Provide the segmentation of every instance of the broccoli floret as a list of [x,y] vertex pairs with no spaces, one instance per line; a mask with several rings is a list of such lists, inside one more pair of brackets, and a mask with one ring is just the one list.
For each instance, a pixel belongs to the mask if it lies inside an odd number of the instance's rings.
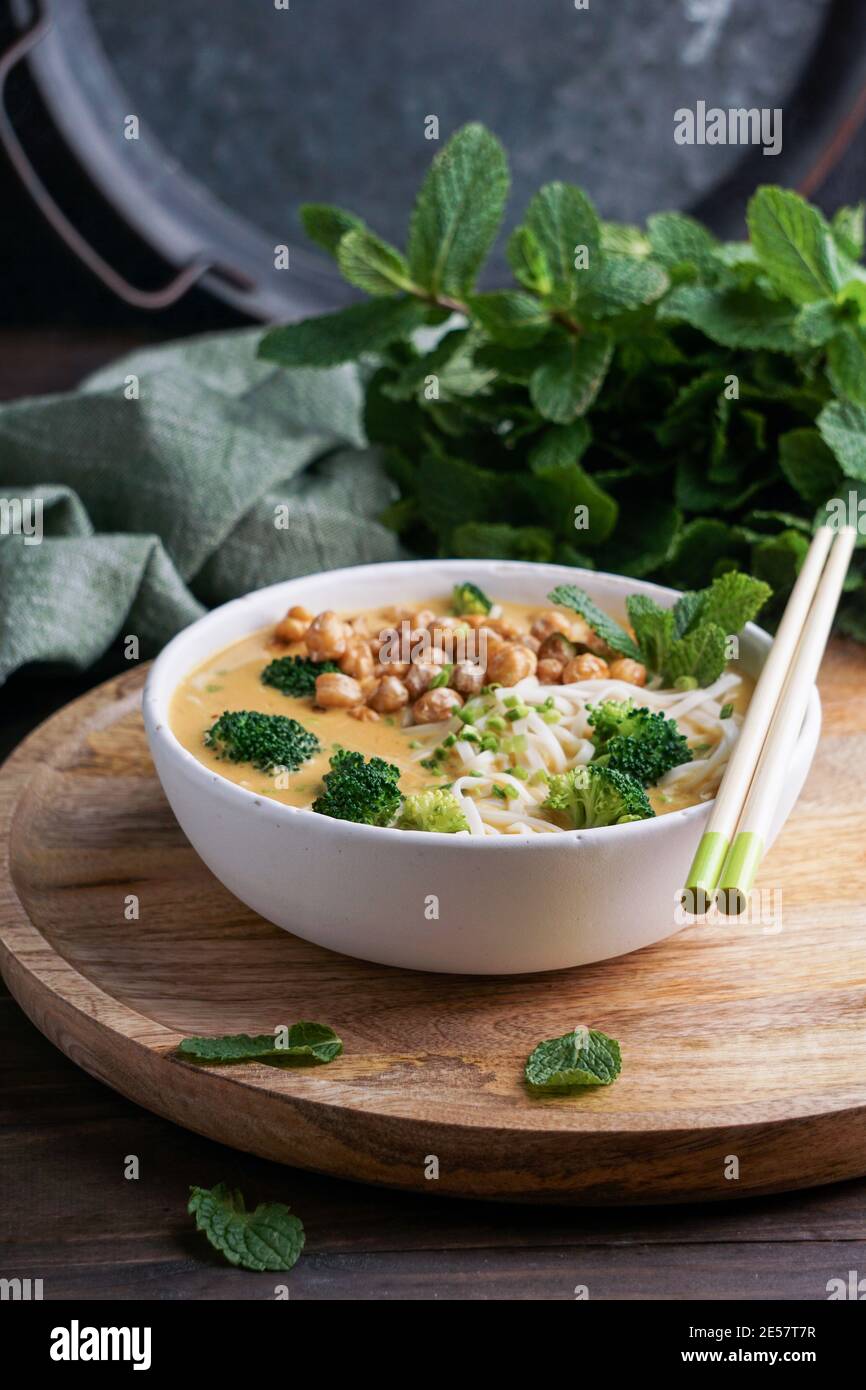
[[457,798],[452,791],[444,788],[435,788],[406,796],[397,824],[400,829],[434,832],[454,833],[470,829],[468,822]]
[[215,751],[218,757],[235,762],[249,762],[259,770],[271,772],[278,768],[295,771],[321,749],[318,738],[295,720],[282,715],[274,715],[251,711],[225,711],[204,735],[205,745]]
[[640,783],[635,779],[610,767],[591,763],[550,777],[548,783],[548,796],[542,807],[564,816],[575,829],[586,829],[654,817],[654,812]]
[[468,614],[481,615],[489,614],[493,606],[492,601],[484,594],[482,590],[472,583],[466,582],[454,586],[452,600],[453,612],[458,615]]
[[399,767],[373,756],[367,763],[360,752],[341,749],[330,760],[331,771],[324,776],[324,792],[313,804],[314,811],[333,818],[376,826],[386,826],[391,824],[400,806],[401,796],[398,787]]
[[336,672],[340,669],[334,662],[326,661],[317,663],[299,656],[286,656],[271,661],[263,670],[260,678],[262,683],[280,690],[284,695],[300,698],[314,695],[317,675],[328,672]]
[[666,718],[662,712],[654,713],[644,707],[636,708],[631,701],[605,701],[589,711],[588,720],[594,731],[593,741],[598,751],[594,764],[608,766],[635,778],[644,786],[652,785],[673,767],[691,761],[692,753],[675,720]]

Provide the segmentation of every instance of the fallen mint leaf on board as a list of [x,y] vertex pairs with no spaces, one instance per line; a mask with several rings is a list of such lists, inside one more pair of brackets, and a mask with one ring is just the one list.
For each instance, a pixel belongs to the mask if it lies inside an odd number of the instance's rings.
[[302,1222],[283,1203],[262,1203],[252,1212],[247,1212],[242,1194],[220,1183],[210,1190],[194,1186],[190,1190],[188,1212],[195,1216],[197,1230],[204,1233],[212,1246],[233,1265],[255,1271],[282,1271],[292,1269],[304,1248],[305,1236]]
[[279,1029],[274,1032],[255,1036],[244,1034],[213,1037],[192,1037],[184,1039],[178,1047],[178,1052],[199,1061],[225,1063],[252,1060],[265,1060],[308,1057],[323,1063],[330,1062],[343,1051],[342,1041],[330,1027],[312,1022],[300,1022],[287,1029]]
[[525,1066],[526,1082],[535,1089],[553,1092],[581,1086],[608,1085],[616,1079],[621,1070],[621,1052],[619,1042],[600,1032],[580,1026],[562,1037],[541,1042],[530,1055]]

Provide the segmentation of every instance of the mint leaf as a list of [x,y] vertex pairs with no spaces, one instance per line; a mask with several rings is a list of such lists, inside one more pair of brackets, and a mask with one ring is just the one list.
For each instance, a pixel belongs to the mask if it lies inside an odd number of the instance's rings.
[[524,222],[549,271],[551,286],[547,298],[560,307],[567,307],[576,303],[580,278],[588,272],[575,267],[577,248],[586,247],[588,269],[593,269],[600,245],[600,224],[594,206],[580,189],[570,184],[555,182],[546,185],[533,197],[528,206]]
[[866,406],[846,401],[833,401],[824,407],[817,419],[817,425],[822,437],[839,463],[845,476],[862,481],[866,480]]
[[641,659],[651,672],[661,672],[664,668],[669,648],[674,639],[675,618],[673,610],[662,608],[646,595],[635,594],[628,597],[626,601],[627,612],[641,651]]
[[866,247],[866,204],[862,202],[854,206],[841,206],[831,218],[831,228],[838,245],[845,254],[856,260],[861,258]]
[[310,1058],[323,1063],[329,1062],[342,1053],[343,1044],[332,1028],[325,1025],[306,1021],[291,1025],[282,1047],[284,1036],[280,1031],[254,1036],[244,1034],[213,1037],[192,1037],[184,1039],[179,1045],[178,1052],[200,1061],[224,1063],[269,1059]]
[[753,547],[751,564],[756,574],[762,576],[774,590],[783,592],[792,585],[804,560],[809,547],[809,539],[799,531],[790,528],[760,542]]
[[673,608],[674,628],[674,637],[678,639],[685,635],[697,622],[701,614],[705,599],[705,591],[687,591],[680,596]]
[[584,273],[584,280],[579,283],[578,303],[581,311],[599,317],[636,309],[660,298],[671,285],[664,269],[652,260],[625,255],[610,254],[605,256],[600,265]]
[[374,296],[391,296],[413,288],[406,261],[399,252],[366,229],[355,229],[347,232],[340,241],[337,250],[337,261],[344,278],[357,287]]
[[797,314],[794,323],[794,330],[797,337],[810,346],[823,346],[838,334],[845,326],[846,321],[843,310],[835,299],[820,299],[804,305]]
[[816,429],[792,429],[778,438],[779,465],[783,475],[803,500],[810,506],[820,506],[837,493],[842,477],[840,468],[833,454]]
[[601,223],[600,246],[602,251],[637,257],[647,256],[651,250],[650,240],[639,227],[604,219]]
[[554,287],[550,267],[535,234],[527,227],[522,226],[515,229],[508,240],[507,253],[509,263],[516,279],[526,288],[541,296],[548,296]]
[[822,214],[793,191],[774,187],[761,187],[753,196],[748,205],[747,218],[752,244],[765,271],[780,292],[797,303],[805,303],[835,294],[848,275],[845,268],[850,268],[850,262],[839,249]]
[[205,1234],[211,1245],[233,1265],[255,1271],[285,1271],[291,1269],[297,1261],[304,1247],[305,1237],[302,1221],[291,1213],[289,1207],[280,1203],[265,1203],[258,1205],[252,1213],[247,1213],[242,1194],[222,1183],[209,1190],[195,1186],[191,1187],[188,1212],[195,1216],[197,1230]]
[[286,367],[326,367],[357,359],[367,352],[374,352],[407,335],[423,323],[429,308],[415,299],[402,298],[360,303],[332,313],[271,329],[261,339],[258,356]]
[[846,326],[830,343],[827,352],[827,374],[831,384],[836,393],[860,405],[866,405],[866,331],[858,325]]
[[633,659],[640,660],[640,650],[626,631],[613,619],[597,606],[585,591],[575,586],[559,585],[547,595],[551,603],[568,607],[579,614],[602,640],[613,650]]
[[667,687],[673,686],[678,679],[685,676],[694,678],[701,687],[708,687],[723,674],[726,661],[726,633],[718,624],[701,621],[695,629],[673,643],[670,648],[663,674],[663,684]]
[[300,219],[308,236],[335,258],[341,238],[348,232],[355,229],[364,230],[365,225],[359,217],[336,206],[319,203],[306,203],[300,207]]
[[[573,539],[577,533],[582,542],[589,544],[601,543],[609,537],[615,527],[619,510],[617,502],[576,462],[545,463],[533,454],[530,458],[531,477],[524,481],[525,490],[544,520],[549,519],[553,528],[566,539]],[[576,529],[577,511],[580,506],[585,508],[586,525]]]
[[649,217],[647,221],[647,233],[653,254],[663,265],[670,268],[688,265],[698,269],[705,268],[713,263],[715,251],[719,244],[715,238],[704,226],[691,216],[678,212],[663,212]]
[[469,124],[457,132],[433,161],[416,200],[410,224],[408,259],[413,280],[432,295],[463,295],[470,291],[480,268],[494,241],[501,221],[510,182],[506,157],[500,142],[480,124]]
[[539,341],[550,328],[550,317],[536,297],[517,291],[497,291],[486,294],[472,296],[469,301],[469,307],[488,335],[495,341],[509,347],[531,347]]
[[494,524],[475,522],[468,522],[456,527],[452,534],[451,553],[458,558],[510,559],[544,563],[553,559],[554,545],[550,531],[539,527],[515,527],[508,524]]
[[605,378],[613,353],[613,340],[604,333],[581,334],[552,349],[547,349],[543,359],[533,372],[529,384],[530,397],[538,412],[546,418],[560,424],[568,424],[585,412],[596,398]]
[[675,287],[658,308],[658,317],[663,322],[683,322],[700,331],[713,341],[729,348],[790,350],[796,321],[790,306],[780,301],[769,299],[756,289],[715,289],[700,285],[686,284]]
[[747,623],[753,620],[770,597],[772,592],[768,585],[750,575],[737,571],[730,571],[715,578],[705,593],[700,613],[700,623],[716,624],[728,635],[738,634]]
[[541,1042],[531,1053],[525,1065],[525,1079],[530,1086],[539,1091],[556,1092],[583,1086],[610,1085],[621,1073],[621,1049],[617,1041],[601,1032],[580,1026],[562,1037]]

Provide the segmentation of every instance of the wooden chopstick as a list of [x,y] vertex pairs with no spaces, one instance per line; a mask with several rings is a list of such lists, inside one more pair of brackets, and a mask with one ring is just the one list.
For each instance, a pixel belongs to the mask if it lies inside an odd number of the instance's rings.
[[682,906],[689,912],[700,916],[708,910],[735,833],[757,763],[804,626],[835,532],[830,526],[821,526],[816,532],[789,598],[772,646],[757,682],[738,738],[723,776],[706,828],[692,862],[681,897]]
[[838,531],[814,598],[752,780],[740,817],[736,834],[719,878],[718,891],[719,905],[727,915],[736,915],[744,911],[782,793],[786,776],[829,636],[857,537],[857,528],[848,525]]

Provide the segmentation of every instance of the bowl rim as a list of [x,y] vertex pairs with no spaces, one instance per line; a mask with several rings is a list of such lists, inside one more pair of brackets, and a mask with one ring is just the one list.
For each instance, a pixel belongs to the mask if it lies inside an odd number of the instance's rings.
[[[601,579],[625,595],[639,591],[662,600],[676,599],[682,591],[655,582],[607,572],[541,562],[482,559],[431,559],[378,562],[317,572],[280,581],[249,592],[213,608],[177,633],[161,650],[148,673],[142,699],[142,712],[152,754],[158,742],[182,774],[205,793],[215,794],[226,806],[260,812],[268,819],[288,825],[299,815],[308,826],[317,825],[322,833],[342,833],[383,845],[382,832],[441,848],[446,844],[461,853],[484,846],[483,853],[508,852],[532,844],[539,852],[576,844],[591,836],[592,843],[601,844],[611,836],[663,835],[666,827],[707,817],[715,797],[664,815],[618,825],[563,831],[557,835],[515,836],[499,835],[475,836],[371,826],[323,816],[306,807],[296,807],[252,791],[210,770],[179,742],[170,725],[168,708],[178,682],[167,692],[158,691],[168,664],[198,632],[210,627],[218,630],[225,619],[289,586],[315,587],[316,580],[332,582],[374,572],[380,575],[416,573],[425,568],[456,573],[479,567],[491,573],[551,573],[551,583],[571,582],[592,591],[593,582]],[[820,703],[817,687],[813,685],[804,719],[795,747],[795,754],[810,737],[816,721],[820,732]],[[759,643],[762,667],[773,640],[770,633],[751,622],[742,631]],[[221,650],[218,638],[212,650]]]

